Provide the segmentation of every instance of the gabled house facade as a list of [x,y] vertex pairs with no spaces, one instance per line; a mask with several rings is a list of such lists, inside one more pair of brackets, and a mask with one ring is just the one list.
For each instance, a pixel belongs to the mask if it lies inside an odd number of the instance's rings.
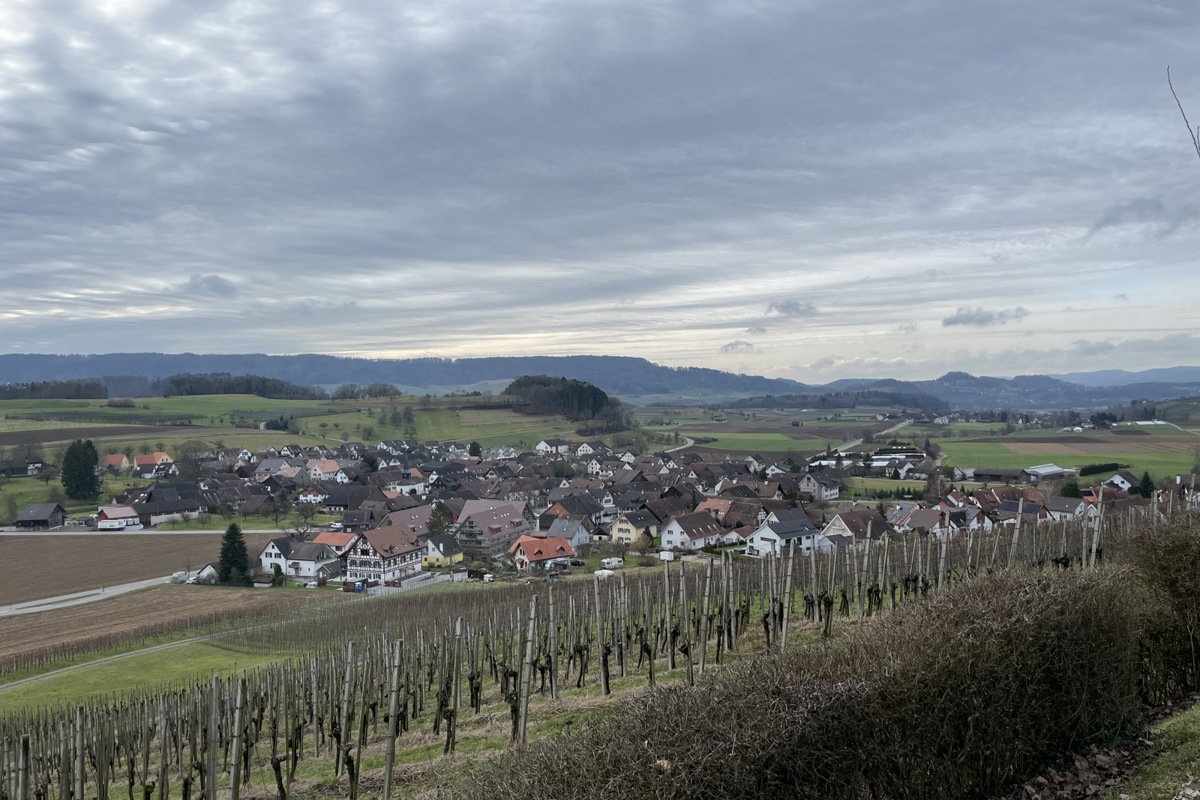
[[401,526],[386,526],[359,533],[345,554],[345,575],[347,580],[374,580],[386,585],[398,583],[421,572],[421,560],[426,548],[416,536]]
[[327,579],[340,574],[342,566],[337,553],[331,547],[313,542],[300,541],[288,536],[270,540],[257,557],[263,573],[272,574],[275,566],[279,566],[282,573],[288,577],[300,579]]
[[841,486],[836,477],[829,473],[821,471],[808,472],[802,477],[797,486],[799,492],[809,495],[815,501],[822,501],[826,502],[836,500],[841,492]]
[[475,511],[472,507],[464,506],[463,514],[452,528],[453,532],[465,553],[470,556],[493,558],[505,554],[520,535],[531,532],[532,527],[524,514],[524,503],[498,503]]
[[658,535],[660,522],[650,511],[631,511],[619,514],[610,528],[610,538],[615,543],[630,547],[640,541],[644,541],[648,546],[652,539]]
[[696,551],[703,547],[717,545],[725,531],[724,527],[707,512],[697,512],[672,518],[661,530],[661,547],[665,549]]
[[512,544],[508,552],[519,571],[545,571],[553,568],[555,563],[561,563],[560,560],[567,561],[575,556],[575,551],[566,539],[559,537],[538,537],[523,534]]
[[449,567],[463,561],[464,554],[455,537],[448,535],[430,536],[425,542],[425,551],[422,556],[422,567],[425,569]]

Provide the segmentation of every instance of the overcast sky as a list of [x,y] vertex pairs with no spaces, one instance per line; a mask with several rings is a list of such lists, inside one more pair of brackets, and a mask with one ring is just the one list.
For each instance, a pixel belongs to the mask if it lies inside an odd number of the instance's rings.
[[6,352],[97,353],[113,351],[319,353],[392,357],[554,354],[616,354],[817,382],[852,376],[933,377],[954,368],[988,376],[1200,363],[1200,163],[1167,85],[1166,66],[1194,123],[1200,119],[1200,12],[1185,0],[927,1],[404,0],[337,2],[297,0],[0,0],[0,349]]

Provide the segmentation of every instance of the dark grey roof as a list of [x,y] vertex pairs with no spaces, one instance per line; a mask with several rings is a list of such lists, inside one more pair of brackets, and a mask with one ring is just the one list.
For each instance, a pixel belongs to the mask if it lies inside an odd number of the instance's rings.
[[17,522],[29,522],[48,521],[53,515],[65,513],[61,506],[55,503],[28,504],[21,512],[16,521]]

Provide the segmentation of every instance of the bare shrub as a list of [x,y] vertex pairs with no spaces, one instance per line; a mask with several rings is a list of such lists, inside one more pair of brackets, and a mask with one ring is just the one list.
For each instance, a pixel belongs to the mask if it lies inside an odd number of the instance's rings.
[[1151,623],[1150,632],[1157,638],[1157,645],[1147,649],[1165,661],[1160,666],[1174,682],[1163,687],[1166,696],[1155,698],[1161,701],[1180,699],[1183,695],[1200,687],[1200,661],[1197,638],[1200,633],[1200,594],[1197,577],[1200,573],[1200,517],[1192,515],[1177,517],[1141,527],[1125,549],[1125,557],[1134,567],[1140,579],[1158,602],[1159,612]]
[[1068,750],[1119,731],[1138,713],[1138,606],[1123,589],[1129,574],[1117,571],[1057,576],[1008,572],[962,584],[900,609],[885,622],[838,640],[732,666],[692,689],[677,687],[655,690],[574,733],[535,743],[466,775],[478,795],[497,798],[557,797],[719,798],[728,797],[803,798],[953,798],[987,793]]

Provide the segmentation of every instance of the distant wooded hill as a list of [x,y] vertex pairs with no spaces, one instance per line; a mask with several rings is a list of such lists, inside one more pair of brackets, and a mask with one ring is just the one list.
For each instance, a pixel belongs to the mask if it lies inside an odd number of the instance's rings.
[[[616,356],[510,357],[455,359],[362,359],[310,354],[296,356],[130,353],[95,355],[0,354],[0,384],[91,379],[101,379],[111,396],[124,397],[161,393],[162,381],[172,375],[222,373],[259,376],[301,386],[384,383],[440,391],[492,382],[503,384],[523,375],[560,376],[593,384],[609,394],[625,398],[687,396],[705,393],[729,397],[816,396],[871,392],[901,397],[926,395],[957,409],[1053,409],[1110,407],[1138,400],[1158,401],[1200,394],[1200,382],[1176,379],[1091,387],[1043,375],[1018,376],[1011,379],[975,376],[955,371],[931,381],[862,379],[842,380],[824,386],[702,368],[663,367],[640,358]],[[924,402],[915,399],[895,404],[922,408]],[[1182,370],[1160,373],[1183,376],[1192,374]]]

